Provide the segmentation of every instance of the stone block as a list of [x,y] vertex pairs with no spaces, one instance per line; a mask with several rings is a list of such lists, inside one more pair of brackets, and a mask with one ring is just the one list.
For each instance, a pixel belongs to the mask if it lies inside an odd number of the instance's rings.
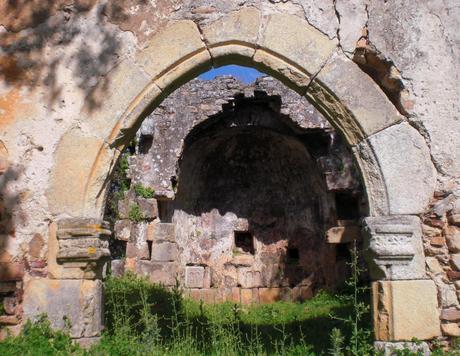
[[39,314],[46,313],[53,327],[61,329],[65,327],[65,316],[69,319],[71,326],[70,334],[73,338],[90,337],[100,336],[102,328],[102,281],[80,280],[64,280],[32,279],[27,282],[24,287],[24,294],[23,307],[25,319],[35,319]]
[[137,258],[139,253],[136,243],[132,242],[128,242],[126,245],[126,257],[129,258]]
[[118,220],[115,222],[114,229],[114,233],[115,239],[123,241],[129,241],[131,237],[132,222],[129,220]]
[[460,252],[460,228],[453,226],[449,226],[444,229],[444,231],[448,248],[451,253],[456,253]]
[[0,282],[17,281],[22,279],[24,275],[24,264],[22,263],[10,262],[6,263],[2,262],[0,264]]
[[125,270],[125,261],[122,259],[113,259],[115,260],[111,260],[111,275],[115,277],[120,277],[124,274]]
[[123,219],[127,219],[129,218],[129,214],[130,206],[132,203],[131,199],[129,197],[125,197],[125,198],[118,201],[118,214],[119,218]]
[[457,214],[449,214],[448,217],[448,222],[453,225],[458,226],[460,226],[460,213],[455,213]]
[[150,222],[147,224],[146,235],[146,241],[153,241],[154,239],[155,226],[159,223],[158,220],[153,220],[155,221]]
[[[365,137],[369,136],[397,122],[403,120],[401,116],[378,85],[351,60],[341,52],[337,52],[321,71],[316,78],[321,84],[326,86],[331,93],[338,98],[341,104],[354,114],[354,118],[359,124]],[[354,90],[350,90],[350,81],[361,84]],[[340,118],[341,111],[336,115]]]
[[240,267],[237,269],[238,277],[238,284],[243,288],[254,288],[262,286],[262,279],[261,272],[257,271],[254,271],[246,267]]
[[433,257],[426,257],[426,264],[430,272],[435,273],[442,273],[443,271],[443,269],[439,262],[437,258]]
[[18,303],[18,301],[16,297],[4,297],[3,300],[3,308],[6,314],[10,315],[14,315],[16,312],[16,307]]
[[369,262],[371,276],[374,280],[383,278],[397,280],[425,278],[425,261],[421,233],[420,219],[415,216],[384,216],[382,217],[369,217],[364,219],[364,227],[363,231],[366,238],[365,245],[366,243],[368,253],[367,257]]
[[446,241],[444,236],[433,236],[435,237],[431,237],[430,242],[431,245],[435,247],[441,247],[446,246]]
[[303,302],[303,301],[311,299],[313,296],[313,290],[311,286],[302,286],[298,287],[295,287],[291,289],[291,297],[292,301],[296,301]]
[[254,302],[253,297],[254,293],[252,288],[250,289],[242,288],[240,292],[241,300],[241,304],[246,305],[250,304]]
[[454,268],[458,271],[460,271],[460,254],[453,254],[449,257],[451,257],[451,261],[450,261],[453,268]]
[[166,262],[158,263],[160,262],[143,261],[139,261],[138,268],[141,275],[147,276],[152,283],[161,284],[165,286],[173,286],[176,284],[176,280],[178,272],[176,263],[170,263]]
[[15,281],[8,281],[6,282],[0,282],[0,294],[4,294],[8,293],[13,292],[16,290],[17,286]]
[[[386,188],[388,199],[390,214],[394,215],[399,214],[419,214],[423,212],[433,195],[436,181],[436,172],[432,163],[429,150],[423,137],[413,128],[407,123],[401,123],[387,128],[369,137],[368,141],[375,154],[378,161]],[[407,184],[409,178],[411,184]]]
[[361,235],[361,227],[357,226],[339,226],[337,227],[333,227],[328,229],[326,233],[326,239],[328,243],[338,244],[339,243],[348,243],[360,239]]
[[137,55],[137,61],[151,77],[155,78],[169,69],[177,62],[193,53],[206,50],[205,45],[201,38],[197,25],[191,21],[178,21],[171,24],[158,33],[148,42],[147,47]]
[[176,261],[178,257],[178,249],[176,243],[166,242],[162,242],[160,243],[153,243],[152,246],[151,261],[156,262],[161,262]]
[[171,223],[158,223],[154,225],[153,237],[152,241],[159,242],[167,241],[171,242],[175,242],[175,225]]
[[137,202],[143,217],[146,219],[154,219],[158,217],[158,204],[156,199],[152,198],[148,199],[139,197],[135,199]]
[[283,296],[283,288],[279,288],[273,287],[271,288],[259,288],[259,293],[260,303],[266,304],[268,303],[272,303],[281,300]]
[[280,57],[288,58],[290,62],[295,63],[295,67],[302,68],[302,71],[309,76],[317,72],[336,48],[337,44],[337,40],[330,40],[323,34],[313,27],[306,21],[299,17],[286,14],[274,14],[269,17],[263,33],[258,42],[260,48],[276,54]]
[[186,266],[185,271],[185,287],[188,288],[204,288],[205,267],[201,266]]
[[[108,139],[115,125],[132,101],[135,100],[144,87],[148,85],[150,78],[143,70],[130,59],[125,59],[112,68],[110,72],[110,78],[103,90],[95,90],[93,95],[94,99],[98,101],[99,105],[93,110],[81,113],[87,117],[85,122],[90,127],[91,133],[105,139]],[[123,86],[123,90],[119,89]]]
[[443,309],[441,313],[441,320],[448,321],[460,321],[460,309],[456,308],[446,308],[448,309]]
[[210,288],[200,289],[200,297],[203,302],[209,304],[215,303],[216,302],[217,294],[217,289]]
[[440,322],[438,309],[437,292],[436,286],[432,280],[412,280],[410,281],[380,281],[372,283],[374,330],[376,340],[387,341],[394,341],[411,340],[414,338],[421,340],[428,340],[440,335]]
[[254,256],[250,254],[239,254],[232,257],[231,263],[236,266],[248,266],[248,267],[253,265],[255,260],[254,261]]
[[232,289],[231,287],[230,301],[231,301],[235,303],[239,303],[241,302],[240,295],[240,288],[238,287],[233,287]]
[[255,45],[258,36],[261,17],[259,10],[249,7],[231,13],[216,21],[204,26],[202,31],[206,42],[213,58],[213,62],[218,65],[229,64],[234,64],[235,58],[243,61],[247,58],[251,58],[255,51]]
[[[85,133],[80,128],[73,128],[64,134],[59,142],[54,155],[55,164],[50,179],[50,183],[47,192],[50,212],[59,215],[81,216],[83,205],[82,199],[85,197],[89,199],[86,190],[88,188],[87,184],[94,167],[94,163],[97,157],[102,155],[102,151],[109,149],[104,139]],[[94,207],[88,207],[89,211],[85,211],[88,215],[93,213],[96,217],[100,212],[90,211]],[[78,179],[69,179],[69,177],[78,177]],[[98,193],[100,193],[100,186],[98,186]]]
[[20,323],[20,321],[17,316],[13,315],[0,315],[0,325],[16,325]]
[[454,337],[460,337],[460,328],[458,324],[459,323],[443,323],[445,324],[441,324],[441,327],[443,335]]

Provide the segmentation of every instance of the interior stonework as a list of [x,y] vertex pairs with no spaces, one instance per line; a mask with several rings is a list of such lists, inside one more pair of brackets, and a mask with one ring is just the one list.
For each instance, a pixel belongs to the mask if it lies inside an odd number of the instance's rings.
[[[147,118],[139,132],[134,155],[129,156],[130,168],[129,173],[131,188],[120,203],[117,214],[125,218],[115,222],[115,239],[126,242],[126,259],[112,261],[114,272],[126,269],[148,276],[150,280],[173,287],[177,281],[191,296],[208,301],[241,299],[244,303],[285,299],[302,300],[312,297],[317,290],[338,288],[348,275],[351,243],[360,240],[359,216],[366,210],[358,174],[350,153],[337,133],[314,107],[296,93],[270,77],[259,78],[254,85],[245,85],[231,77],[221,77],[210,81],[194,80],[181,87]],[[154,189],[156,199],[136,196],[135,185]],[[144,218],[142,222],[129,221],[129,210],[138,205]],[[168,226],[172,235],[166,239],[157,237],[160,226]],[[113,191],[120,184],[114,181]]]
[[[44,312],[52,316],[52,324],[58,328],[68,312],[76,339],[96,339],[103,329],[101,319],[92,317],[102,305],[102,271],[107,259],[107,224],[102,221],[111,174],[119,156],[148,116],[173,91],[210,68],[230,63],[252,66],[276,78],[310,101],[343,137],[357,165],[367,206],[362,224],[373,285],[374,335],[382,349],[390,350],[415,337],[448,344],[460,332],[458,266],[460,159],[458,112],[458,42],[460,10],[456,1],[322,1],[169,1],[148,2],[132,0],[108,1],[39,1],[5,2],[0,5],[0,222],[0,295],[6,312],[0,316],[0,324],[17,334],[27,319]],[[424,291],[417,295],[417,320],[431,323],[426,329],[398,317],[396,312],[413,303],[404,289]],[[170,224],[157,228],[165,239],[172,234]],[[54,299],[75,309],[55,308]],[[43,299],[35,301],[37,289]]]

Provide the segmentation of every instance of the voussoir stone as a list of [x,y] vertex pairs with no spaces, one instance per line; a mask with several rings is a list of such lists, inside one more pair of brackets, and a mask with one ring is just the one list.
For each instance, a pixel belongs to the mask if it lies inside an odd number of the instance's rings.
[[286,59],[309,76],[317,72],[326,61],[336,47],[337,43],[336,40],[331,40],[326,36],[310,25],[307,21],[295,16],[284,14],[274,14],[269,16],[264,32],[258,42],[261,49],[256,51],[256,56],[259,51],[267,51],[270,53],[274,53]]
[[171,92],[176,88],[211,66],[211,58],[196,24],[192,21],[188,20],[183,20],[173,23],[157,34],[149,41],[146,48],[140,52],[136,59],[145,71],[154,79],[156,84],[167,93]]
[[255,51],[255,45],[257,41],[261,19],[260,11],[252,7],[242,9],[232,13],[222,18],[203,27],[203,35],[213,58],[215,64],[219,64],[228,62],[234,60],[236,56],[240,56],[248,58],[252,57]]
[[[347,57],[338,51],[325,66],[321,70],[315,80],[326,86],[331,93],[336,96],[343,106],[353,113],[354,118],[362,129],[363,136],[369,136],[403,119],[396,109],[376,83],[366,74],[352,61]],[[350,82],[359,83],[359,85],[350,89]],[[330,116],[334,120],[335,113],[333,111]],[[333,107],[330,107],[332,111],[337,110]]]
[[380,167],[387,191],[390,213],[393,214],[417,214],[422,213],[432,196],[434,191],[436,180],[436,172],[433,165],[428,148],[423,138],[416,130],[406,123],[401,123],[387,128],[369,137],[368,141],[374,151]]

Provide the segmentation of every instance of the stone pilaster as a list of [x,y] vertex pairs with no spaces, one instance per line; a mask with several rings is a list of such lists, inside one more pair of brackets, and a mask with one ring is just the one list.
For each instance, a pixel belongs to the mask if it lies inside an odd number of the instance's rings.
[[100,336],[103,321],[102,314],[102,273],[104,265],[110,256],[108,245],[108,238],[111,233],[106,223],[100,220],[83,218],[74,218],[59,221],[50,225],[50,234],[48,248],[48,278],[32,278],[25,283],[24,300],[23,308],[25,317],[33,320],[38,314],[46,313],[54,328],[64,328],[66,319],[70,321],[70,333],[72,337],[86,342]]
[[379,344],[386,354],[402,343],[393,343],[401,341],[410,341],[414,338],[421,340],[428,340],[440,335],[440,325],[436,287],[433,281],[426,277],[420,218],[416,216],[395,215],[397,216],[369,217],[364,219],[364,231],[366,252],[369,264],[371,277],[375,282],[372,283],[373,314],[375,339],[383,342]]

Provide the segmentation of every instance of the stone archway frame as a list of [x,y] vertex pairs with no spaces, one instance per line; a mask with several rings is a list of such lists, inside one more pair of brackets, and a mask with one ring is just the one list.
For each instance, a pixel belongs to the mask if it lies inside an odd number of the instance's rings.
[[[342,53],[335,39],[329,39],[302,19],[292,15],[282,14],[262,15],[256,8],[245,8],[202,27],[189,20],[173,22],[154,36],[134,58],[125,59],[108,74],[111,79],[102,107],[92,113],[82,112],[86,119],[80,125],[69,130],[61,140],[55,154],[55,164],[48,193],[48,201],[53,214],[84,218],[102,218],[106,183],[120,151],[138,129],[142,121],[164,98],[181,85],[212,67],[231,63],[252,66],[277,78],[312,102],[346,139],[360,168],[370,208],[368,226],[377,260],[382,262],[383,278],[396,280],[394,285],[416,290],[412,284],[419,281],[401,281],[401,279],[419,280],[425,278],[424,261],[413,257],[420,253],[421,240],[416,215],[422,213],[433,193],[436,177],[427,146],[423,138],[400,114],[376,84],[349,59]],[[383,321],[376,318],[376,330],[383,328],[389,332],[375,333],[380,340],[408,340],[408,336],[426,339],[439,332],[434,311],[427,314],[423,302],[417,311],[412,310],[414,325],[423,323],[419,315],[435,325],[428,333],[404,325],[404,334],[394,328],[403,301],[387,295],[395,288],[380,286],[385,298],[389,298],[391,306],[377,312],[377,316],[390,315]],[[395,243],[388,248],[381,248],[381,243],[388,238]],[[391,273],[393,264],[397,265],[397,273]],[[404,298],[404,292],[397,294]]]

